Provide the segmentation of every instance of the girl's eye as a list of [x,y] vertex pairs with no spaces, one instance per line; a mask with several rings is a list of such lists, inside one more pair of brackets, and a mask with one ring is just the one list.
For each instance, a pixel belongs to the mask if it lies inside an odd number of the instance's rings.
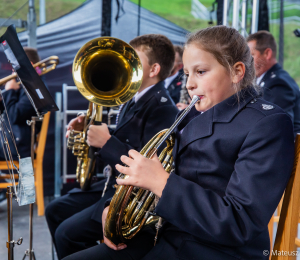
[[188,78],[189,76],[189,74],[185,74],[185,77]]
[[205,72],[206,71],[198,70],[197,73],[201,75],[203,75]]

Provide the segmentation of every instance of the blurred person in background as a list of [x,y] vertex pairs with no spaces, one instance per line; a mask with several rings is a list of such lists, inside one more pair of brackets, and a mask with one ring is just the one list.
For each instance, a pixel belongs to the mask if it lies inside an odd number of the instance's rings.
[[169,77],[164,80],[166,90],[167,89],[168,90],[171,97],[175,104],[177,104],[180,100],[180,91],[181,91],[184,79],[183,74],[183,65],[182,61],[183,49],[182,47],[178,45],[174,45],[175,55],[175,60],[174,65]]
[[256,76],[256,83],[261,87],[264,99],[279,106],[291,117],[294,127],[294,135],[300,132],[300,93],[298,85],[295,81],[278,63],[276,58],[277,50],[277,46],[273,35],[267,31],[259,31],[248,36],[247,40],[252,56],[254,60]]
[[[36,116],[36,113],[24,90],[16,79],[8,81],[5,85],[5,89],[6,91],[2,94],[5,107],[2,101],[0,104],[0,110],[2,111],[6,110],[7,116],[4,117],[5,121],[8,126],[7,117],[8,117],[10,122],[16,143],[21,158],[29,157],[31,153],[31,127],[27,125],[26,121],[31,119],[32,116]],[[24,47],[25,52],[32,64],[34,64],[40,61],[40,58],[36,49],[28,47]],[[15,148],[9,137],[9,143],[10,147],[13,157],[13,159],[17,160],[17,152]],[[0,149],[0,160],[5,160],[3,149]],[[40,70],[37,66],[36,70],[38,74],[40,74]]]
[[[13,141],[6,131],[10,149],[14,160],[18,160],[18,153],[20,154],[21,158],[30,157],[31,155],[31,127],[25,121],[30,120],[32,116],[36,116],[36,113],[23,88],[16,79],[12,79],[5,84],[5,91],[2,95],[0,105],[0,109],[4,116],[5,125],[6,124],[8,128],[10,123],[11,127],[14,137],[18,152],[16,150]],[[40,58],[36,49],[28,47],[24,47],[25,52],[32,64],[34,64],[40,61]],[[2,147],[0,147],[0,160],[5,160],[5,156]],[[5,199],[5,190],[1,191],[0,189],[0,201]],[[40,129],[41,124],[36,124],[36,132],[38,133]],[[40,68],[36,67],[36,70],[39,75],[41,73]],[[2,112],[6,111],[6,115]],[[7,118],[9,118],[9,122]]]

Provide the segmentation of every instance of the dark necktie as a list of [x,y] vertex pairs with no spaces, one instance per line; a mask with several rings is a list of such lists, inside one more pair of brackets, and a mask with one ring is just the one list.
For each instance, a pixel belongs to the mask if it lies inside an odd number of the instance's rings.
[[129,102],[128,100],[128,105],[126,107],[126,111],[124,111],[124,115],[128,114],[128,113],[134,105],[135,103],[135,101],[133,97]]

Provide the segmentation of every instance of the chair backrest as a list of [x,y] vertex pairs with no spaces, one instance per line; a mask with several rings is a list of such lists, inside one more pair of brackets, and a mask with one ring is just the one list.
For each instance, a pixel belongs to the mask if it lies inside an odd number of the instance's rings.
[[36,149],[36,160],[43,160],[46,143],[47,136],[49,123],[50,119],[50,112],[49,112],[45,114],[44,117],[42,124],[41,129],[39,133],[39,136]]
[[[281,210],[278,226],[273,252],[285,251],[291,253],[296,250],[295,240],[297,233],[298,222],[299,218],[300,200],[300,158],[299,160],[300,152],[300,134],[297,134],[295,145],[295,154],[294,165],[292,173],[286,188]],[[280,259],[284,260],[291,259],[296,259],[296,256],[286,256],[278,254],[273,254],[271,260]]]

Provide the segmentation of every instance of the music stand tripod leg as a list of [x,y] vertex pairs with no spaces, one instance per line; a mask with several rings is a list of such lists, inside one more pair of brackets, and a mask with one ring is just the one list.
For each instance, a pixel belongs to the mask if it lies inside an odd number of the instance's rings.
[[8,223],[8,240],[6,243],[6,245],[8,249],[8,260],[14,260],[14,246],[17,245],[21,245],[23,240],[23,238],[21,237],[16,241],[13,240],[13,220],[12,201],[13,195],[14,195],[12,186],[8,186],[7,189],[6,195],[7,199],[7,205]]
[[12,186],[8,186],[7,189],[6,198],[7,196],[7,205],[8,223],[8,240],[6,243],[6,245],[8,249],[8,260],[13,260],[14,258],[14,250],[13,231],[13,218],[12,205],[12,201],[13,193]]
[[[29,249],[25,251],[25,255],[24,254],[23,260],[27,257],[26,256],[29,256],[29,260],[36,260],[36,258],[33,249],[33,227],[32,223],[33,215],[33,204],[30,204],[29,207],[30,212],[29,213]],[[42,121],[44,117],[40,116],[39,117],[33,116],[31,120],[32,121],[27,121],[27,124],[31,126],[31,156],[33,168],[34,170],[34,150],[35,132],[35,127],[36,121]]]

